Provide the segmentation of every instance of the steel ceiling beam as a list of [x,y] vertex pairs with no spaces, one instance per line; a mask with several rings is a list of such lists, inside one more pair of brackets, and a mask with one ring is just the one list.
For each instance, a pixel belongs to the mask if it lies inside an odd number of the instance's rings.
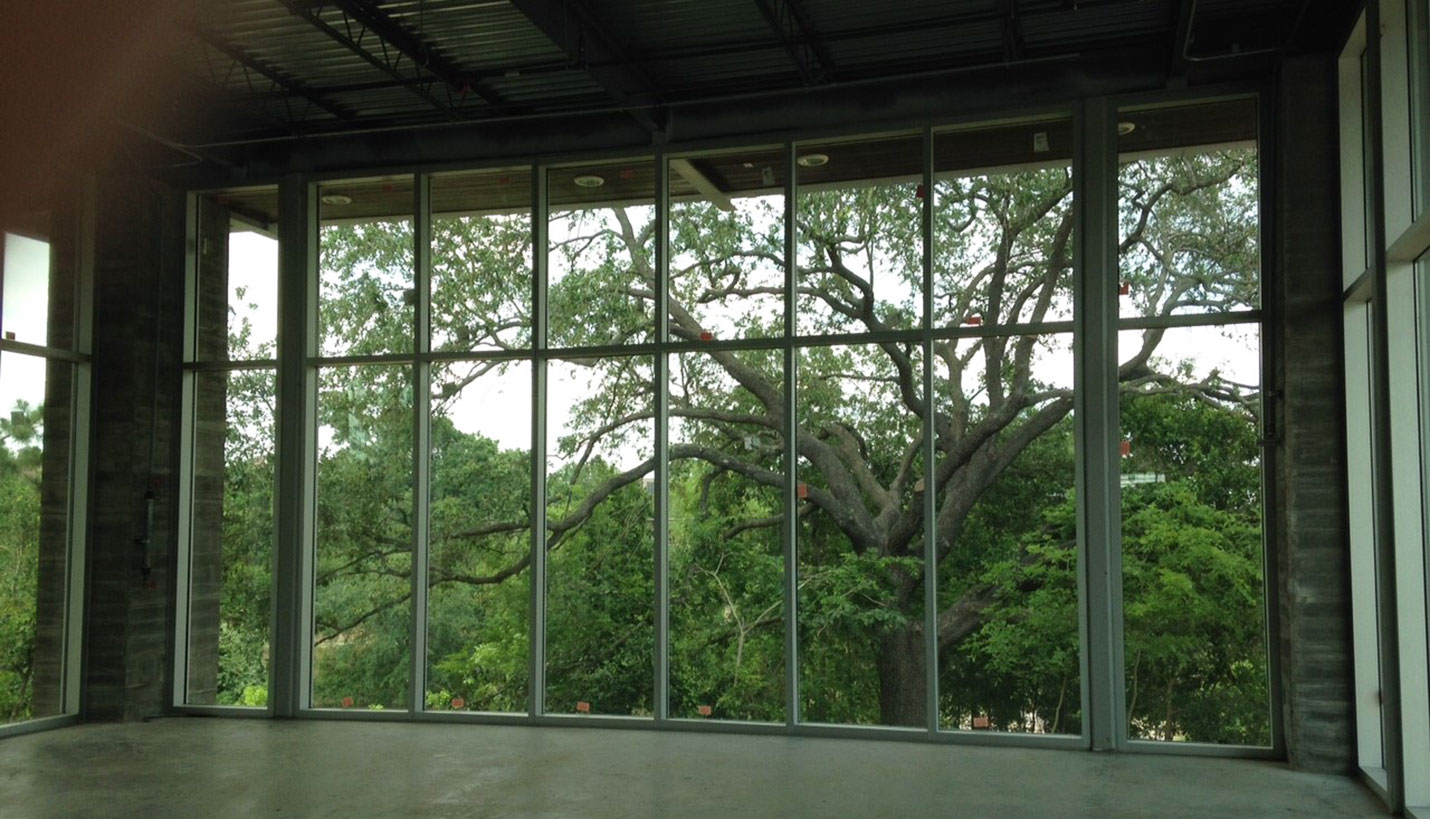
[[[639,63],[631,58],[615,38],[608,34],[596,16],[579,0],[511,0],[512,6],[519,11],[565,54],[572,65],[580,68],[610,96],[622,105],[650,106],[658,95],[654,85],[648,78]],[[645,109],[628,112],[645,128],[652,133],[664,132],[664,119]]]
[[415,32],[395,19],[371,0],[339,0],[334,4],[350,18],[356,20],[381,39],[385,52],[390,47],[412,64],[459,92],[474,93],[491,106],[501,106],[503,101],[496,92],[478,82],[438,49]]
[[[347,119],[353,116],[351,111],[335,103],[302,81],[287,75],[215,33],[197,27],[194,32],[203,47],[219,52],[244,71],[251,96],[257,97],[261,93],[277,90],[288,96],[301,97],[314,106],[339,119]],[[254,73],[270,83],[267,89],[254,89],[252,79]],[[306,117],[293,117],[290,110],[290,120],[299,121]]]
[[1024,50],[1022,30],[1017,0],[1002,0],[1000,8],[1001,27],[1004,44],[1004,51],[1005,59],[1012,63],[1022,60],[1024,56]]
[[757,6],[808,84],[815,84],[832,81],[834,77],[834,64],[824,44],[815,34],[797,0],[754,0]]
[[[370,15],[355,15],[347,8],[363,5],[351,2],[339,2],[332,5],[342,13],[344,29],[339,29],[321,18],[323,6],[297,0],[276,0],[292,14],[298,17],[372,66],[400,83],[431,106],[454,120],[467,119],[466,113],[460,109],[463,85],[456,88],[429,71],[415,59],[384,39],[381,33],[362,22],[365,17],[373,19]],[[376,53],[362,43],[370,35],[380,53]],[[443,99],[433,93],[438,86],[442,89]]]
[[1181,0],[1177,5],[1172,53],[1169,64],[1169,78],[1180,84],[1185,84],[1189,66],[1189,62],[1186,56],[1190,47],[1195,4],[1194,0]]

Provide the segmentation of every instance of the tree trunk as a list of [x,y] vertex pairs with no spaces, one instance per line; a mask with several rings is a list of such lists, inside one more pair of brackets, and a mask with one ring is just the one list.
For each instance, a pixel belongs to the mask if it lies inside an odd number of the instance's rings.
[[908,625],[883,637],[880,642],[878,658],[880,718],[884,725],[926,728],[926,707],[927,685],[924,641],[922,628],[916,625]]

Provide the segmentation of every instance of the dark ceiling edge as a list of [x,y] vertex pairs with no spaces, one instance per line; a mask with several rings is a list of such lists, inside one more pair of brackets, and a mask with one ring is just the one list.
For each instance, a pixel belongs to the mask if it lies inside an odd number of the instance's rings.
[[[729,100],[707,101],[669,107],[666,147],[700,147],[783,138],[898,129],[932,122],[1000,118],[1068,106],[1085,97],[1163,92],[1169,89],[1167,66],[1123,53],[956,72],[912,81],[908,78],[852,85],[836,84],[753,96],[734,104]],[[596,112],[525,120],[461,123],[449,127],[401,129],[359,134],[343,134],[203,149],[214,162],[156,172],[162,180],[182,187],[207,188],[273,181],[288,173],[337,174],[494,163],[622,153],[652,149],[653,135],[621,108]],[[1261,82],[1272,75],[1277,62],[1269,59],[1244,76],[1214,77],[1176,92],[1195,94],[1199,88],[1232,82]]]

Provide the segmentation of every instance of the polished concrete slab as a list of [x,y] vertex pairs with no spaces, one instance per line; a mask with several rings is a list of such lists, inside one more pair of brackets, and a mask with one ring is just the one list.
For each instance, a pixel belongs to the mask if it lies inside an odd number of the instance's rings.
[[1372,795],[1350,778],[1293,772],[1284,765],[1244,760],[937,745],[922,743],[553,727],[179,718],[140,724],[95,724],[0,740],[0,817],[473,817],[862,817],[1217,817],[1384,817]]

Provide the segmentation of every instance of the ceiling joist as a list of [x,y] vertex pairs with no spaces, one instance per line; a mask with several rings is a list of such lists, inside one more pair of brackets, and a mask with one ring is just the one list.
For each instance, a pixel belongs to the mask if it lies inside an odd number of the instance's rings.
[[[461,106],[469,90],[485,98],[478,86],[462,80],[454,88],[455,77],[443,78],[431,70],[432,50],[422,51],[426,47],[417,35],[407,31],[387,15],[369,3],[356,0],[340,0],[332,5],[342,13],[343,28],[339,29],[321,18],[324,6],[295,0],[277,0],[291,13],[300,18],[452,119],[457,120],[468,118]],[[441,60],[439,70],[450,69],[450,63]]]
[[648,109],[657,97],[654,85],[621,45],[609,35],[594,14],[579,0],[556,2],[552,0],[511,0],[513,6],[519,11],[565,54],[570,64],[581,69],[601,87],[606,94],[622,105],[632,106],[628,113],[650,132],[659,133],[665,130],[664,121]]
[[[270,85],[270,89],[282,92],[285,96],[302,98],[312,105],[339,119],[348,119],[352,117],[352,112],[332,101],[300,80],[288,76],[213,32],[198,28],[192,30],[203,46],[223,55],[248,76],[255,74],[266,80]],[[258,97],[263,90],[254,88],[250,78],[248,90],[251,96]],[[289,120],[296,122],[306,118],[302,114],[294,116],[290,110]]]
[[833,61],[823,43],[815,34],[797,0],[755,0],[757,6],[795,64],[806,84],[818,84],[832,81],[834,77]]

